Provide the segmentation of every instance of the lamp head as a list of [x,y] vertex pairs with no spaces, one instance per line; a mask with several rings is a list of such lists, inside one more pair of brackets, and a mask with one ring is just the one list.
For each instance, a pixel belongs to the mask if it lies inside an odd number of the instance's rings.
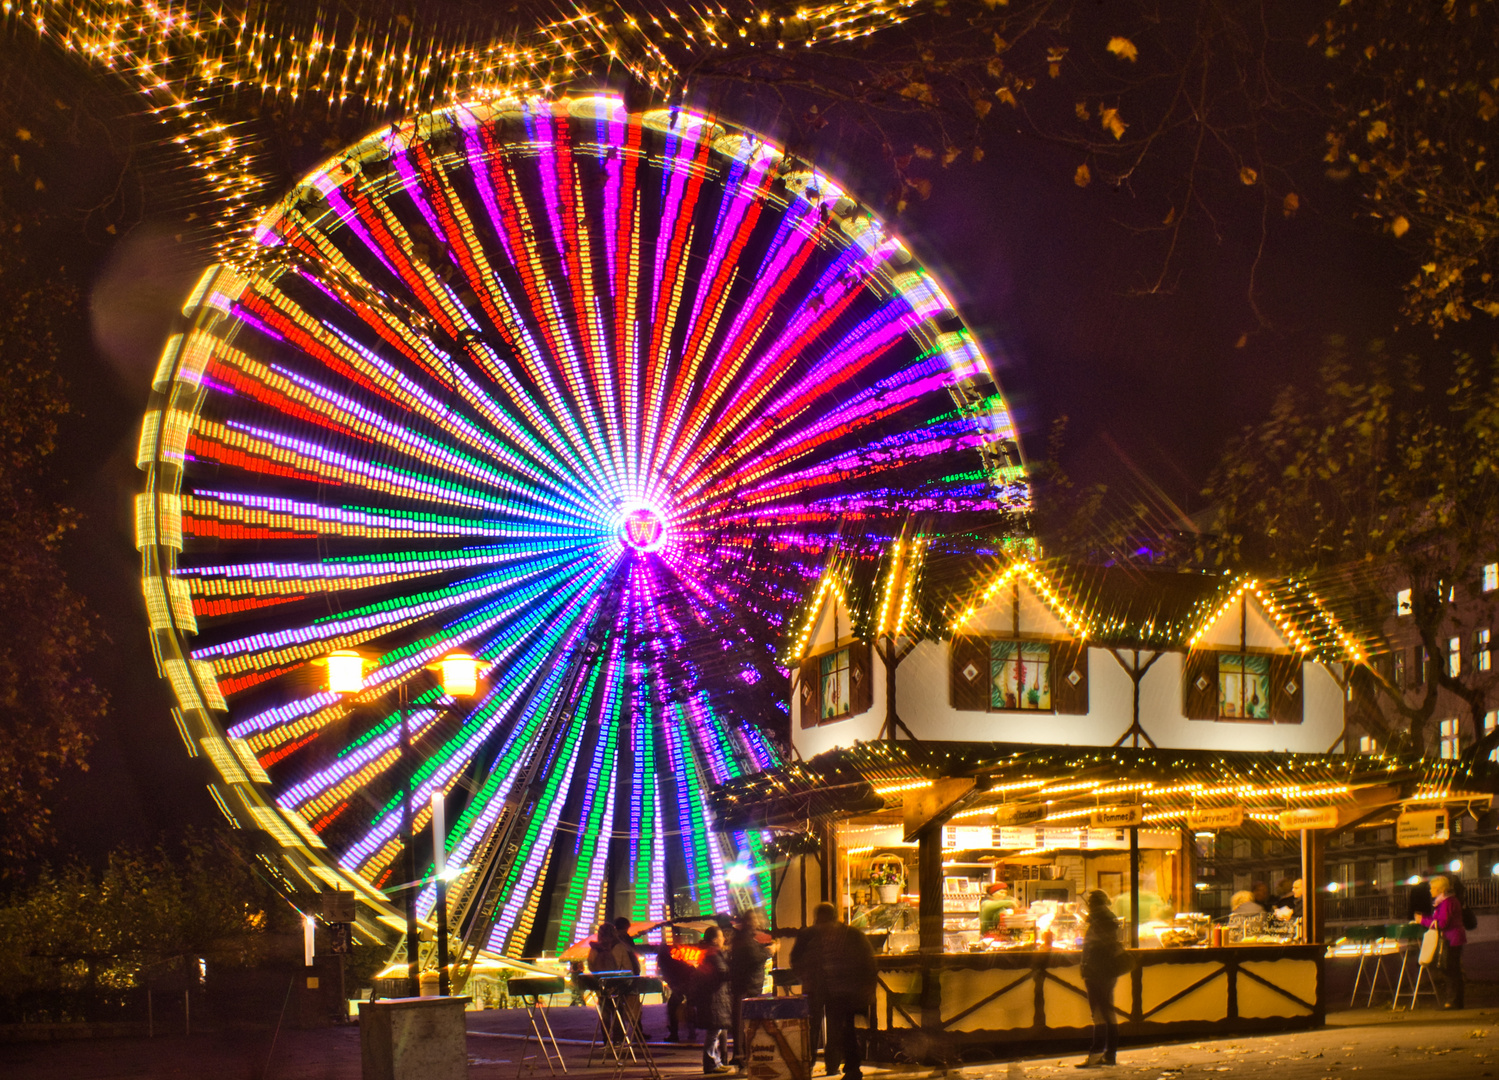
[[363,673],[365,664],[365,657],[357,651],[345,649],[335,651],[327,656],[323,661],[327,669],[327,686],[329,691],[336,694],[354,693],[364,689]]
[[478,692],[478,674],[481,661],[467,652],[455,651],[444,656],[437,664],[445,693],[453,697],[472,697]]

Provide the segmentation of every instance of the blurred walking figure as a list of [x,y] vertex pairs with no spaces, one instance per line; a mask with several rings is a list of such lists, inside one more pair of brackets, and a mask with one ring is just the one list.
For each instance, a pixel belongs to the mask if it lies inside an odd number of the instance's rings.
[[1093,1023],[1093,1041],[1088,1057],[1075,1067],[1089,1068],[1115,1064],[1118,1042],[1118,1027],[1114,1001],[1116,981],[1128,962],[1128,958],[1119,939],[1119,923],[1110,907],[1109,897],[1101,890],[1093,890],[1087,894],[1088,923],[1084,938],[1081,962],[1081,972],[1087,992]]
[[703,956],[699,963],[696,985],[696,1009],[698,1022],[705,1032],[703,1051],[703,1070],[706,1075],[730,1071],[728,1064],[729,1050],[728,1030],[732,1020],[728,962],[721,947],[721,932],[718,926],[709,926],[702,938]]
[[732,1013],[731,1017],[735,1064],[741,1064],[745,1057],[742,1011],[744,999],[761,995],[764,987],[765,966],[771,955],[770,950],[759,941],[760,918],[758,912],[752,909],[741,913],[731,940],[728,959]]
[[873,951],[863,932],[839,922],[833,905],[821,902],[814,911],[814,925],[798,937],[791,956],[792,968],[798,972],[813,1011],[814,1034],[819,1011],[826,1019],[825,1074],[833,1076],[841,1069],[846,1080],[862,1080],[862,1058],[856,1023],[857,1016],[867,1013],[874,1000],[877,977]]
[[[669,990],[666,1006],[669,1042],[679,1042],[682,1024],[686,1025],[688,1042],[695,1042],[697,1029],[693,1005],[693,989],[697,976],[696,966],[683,958],[684,949],[674,940],[663,944],[657,954],[658,971]],[[696,947],[691,947],[686,955],[691,956],[697,953]],[[669,935],[673,940],[678,936],[674,927]]]

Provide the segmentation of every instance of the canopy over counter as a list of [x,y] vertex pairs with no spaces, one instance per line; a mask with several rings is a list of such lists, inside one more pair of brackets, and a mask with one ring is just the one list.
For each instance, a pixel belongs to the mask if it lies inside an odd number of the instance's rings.
[[[1491,800],[1460,762],[1385,757],[963,743],[864,742],[720,786],[712,795],[720,828],[777,830],[778,924],[797,923],[797,905],[783,903],[786,876],[797,869],[803,919],[808,898],[826,897],[877,938],[882,973],[877,1026],[896,1040],[918,1032],[928,1046],[1044,1040],[1087,1025],[1087,1005],[1078,970],[1081,896],[1096,887],[1112,896],[1138,960],[1135,972],[1120,981],[1115,1003],[1127,1033],[1311,1026],[1324,1019],[1319,879],[1324,838],[1335,831],[1393,823],[1443,839],[1454,814],[1487,808]],[[1221,833],[1290,845],[1305,886],[1276,910],[1213,927],[1198,909],[1197,844]],[[807,881],[810,856],[819,862],[817,882]]]

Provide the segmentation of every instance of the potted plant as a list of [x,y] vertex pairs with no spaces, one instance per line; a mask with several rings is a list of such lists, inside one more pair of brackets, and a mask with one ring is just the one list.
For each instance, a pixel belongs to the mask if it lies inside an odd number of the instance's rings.
[[902,891],[906,878],[904,861],[897,856],[885,855],[878,857],[872,862],[869,873],[869,883],[881,904],[892,904],[897,902]]

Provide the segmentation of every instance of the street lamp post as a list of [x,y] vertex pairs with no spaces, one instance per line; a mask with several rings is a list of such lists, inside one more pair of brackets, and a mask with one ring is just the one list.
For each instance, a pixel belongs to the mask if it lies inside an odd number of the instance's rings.
[[[450,991],[446,851],[445,805],[442,792],[434,791],[432,795],[432,821],[434,841],[434,864],[436,880],[437,958],[439,977],[439,996],[447,996]],[[438,664],[445,692],[453,698],[473,697],[478,691],[478,670],[481,662],[467,653],[453,652],[444,657]]]
[[[414,998],[420,994],[419,936],[416,915],[418,877],[413,833],[411,740],[406,686],[404,682],[398,685],[397,704],[401,730],[402,801],[401,833],[406,859],[408,882],[404,904],[407,950],[407,995]],[[446,996],[450,990],[446,887],[446,844],[443,797],[440,791],[432,794],[437,927],[437,955],[439,995]],[[449,654],[436,664],[445,693],[454,698],[471,697],[477,693],[480,661],[467,653],[455,652]],[[363,677],[365,658],[354,650],[337,650],[326,658],[329,691],[338,694],[357,692],[364,688]]]

